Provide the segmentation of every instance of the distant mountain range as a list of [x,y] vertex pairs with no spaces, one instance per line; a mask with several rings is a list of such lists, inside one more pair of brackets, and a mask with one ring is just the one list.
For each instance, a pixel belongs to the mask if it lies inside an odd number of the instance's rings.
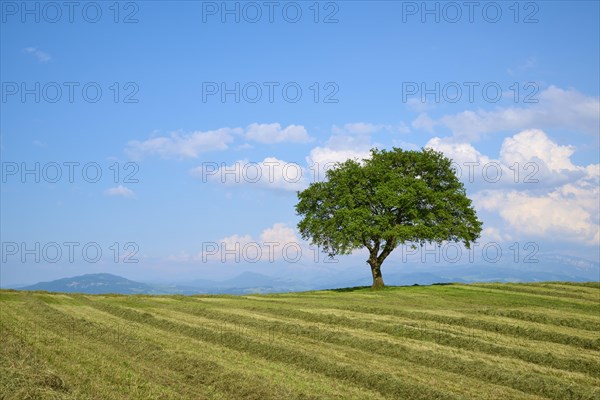
[[81,293],[94,294],[114,293],[127,294],[155,293],[151,285],[133,281],[122,277],[106,273],[99,273],[95,274],[89,274],[67,278],[60,279],[48,282],[42,282],[20,288],[20,290],[42,290],[54,292]]
[[98,294],[116,293],[121,294],[190,294],[207,293],[211,294],[224,293],[240,294],[247,293],[261,293],[294,291],[307,289],[279,279],[252,272],[245,272],[231,279],[219,282],[207,280],[198,280],[183,284],[162,285],[137,282],[116,275],[105,273],[90,274],[37,283],[33,285],[18,287],[19,290],[39,290],[55,292]]
[[[131,280],[116,275],[105,273],[89,274],[13,288],[21,290],[42,290],[56,292],[98,294],[109,293],[132,294],[237,294],[288,292],[327,289],[371,285],[371,280],[368,266],[360,268],[350,268],[344,271],[334,270],[316,273],[300,273],[287,275],[282,271],[279,277],[248,271],[229,279],[220,281],[201,279],[166,284],[144,283]],[[407,264],[396,265],[392,262],[385,264],[382,269],[385,283],[389,285],[425,285],[454,282],[464,283],[475,282],[528,282],[551,281],[600,281],[600,263],[581,258],[557,254],[539,255],[538,263],[512,263],[506,260],[496,263],[446,264],[421,265]]]

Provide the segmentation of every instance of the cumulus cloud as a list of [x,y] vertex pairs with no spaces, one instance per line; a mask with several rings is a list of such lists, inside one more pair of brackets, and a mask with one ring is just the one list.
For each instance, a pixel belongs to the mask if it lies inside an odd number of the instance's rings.
[[371,143],[370,136],[366,135],[335,135],[330,137],[324,145],[313,148],[306,159],[309,165],[316,163],[322,164],[340,162],[345,161],[350,158],[360,160],[369,156],[370,149],[378,145]]
[[[498,158],[492,158],[479,152],[473,145],[462,141],[456,137],[431,139],[426,146],[442,152],[462,167],[462,180],[471,182],[467,173],[473,172],[474,188],[480,190],[472,196],[477,209],[497,213],[506,224],[506,231],[496,228],[486,228],[482,233],[482,237],[497,241],[505,241],[518,234],[528,235],[533,237],[554,239],[559,238],[589,245],[596,245],[600,244],[599,229],[600,164],[584,166],[575,165],[571,158],[574,152],[574,147],[557,144],[540,129],[528,129],[506,138],[501,145]],[[502,172],[502,179],[496,181],[484,180],[484,166],[492,164],[498,166]],[[473,170],[468,172],[468,162],[473,166]]]
[[434,137],[426,143],[425,148],[430,148],[443,153],[449,158],[461,165],[472,162],[488,162],[490,159],[479,152],[474,146],[469,143],[459,141],[454,138],[444,138]]
[[298,243],[298,238],[296,235],[295,230],[289,227],[283,223],[276,223],[271,227],[266,229],[261,233],[260,238],[262,242],[267,243],[278,243],[282,244],[293,243]]
[[235,234],[230,236],[222,238],[222,239],[218,241],[224,245],[226,249],[234,249],[237,245],[244,246],[254,241],[250,235],[241,235]]
[[306,158],[310,175],[313,181],[320,181],[324,179],[326,175],[326,171],[334,166],[337,162],[343,162],[349,159],[353,159],[360,161],[369,157],[371,148],[376,146],[369,145],[368,141],[362,140],[356,140],[355,138],[343,136],[344,137],[332,137],[326,145],[313,148],[310,153]]
[[47,62],[51,60],[51,56],[47,53],[35,47],[28,47],[21,50],[26,54],[30,54],[36,58],[38,62],[43,63]]
[[[541,238],[553,239],[558,237],[575,242],[599,245],[600,206],[598,202],[600,182],[600,164],[584,166],[575,165],[571,159],[575,148],[571,146],[558,144],[551,139],[541,130],[529,129],[504,139],[497,159],[491,158],[481,153],[469,143],[462,142],[456,137],[431,139],[426,146],[442,152],[462,167],[462,182],[468,182],[471,175],[475,178],[474,189],[480,189],[473,196],[476,208],[497,213],[506,224],[507,231],[518,234],[525,234]],[[501,180],[496,181],[484,180],[485,165],[496,165],[502,172]],[[488,228],[482,234],[493,240],[508,240],[510,235],[497,228]],[[468,171],[469,162],[473,167],[472,171]],[[497,168],[493,168],[494,175],[495,179]]]
[[[233,185],[253,184],[255,187],[291,191],[303,190],[309,183],[322,180],[326,175],[326,170],[332,167],[338,162],[343,162],[349,159],[361,160],[370,157],[370,149],[381,146],[371,142],[370,134],[382,129],[399,129],[388,125],[378,125],[363,123],[352,123],[339,127],[333,126],[332,131],[345,134],[334,134],[323,145],[313,148],[305,159],[306,166],[286,162],[275,157],[268,157],[259,162],[250,162],[246,160],[241,160],[229,165],[213,163],[204,163],[190,171],[192,175],[202,178],[204,182],[210,181]],[[414,149],[417,145],[401,141],[394,141],[395,144],[401,143],[404,147]]]
[[598,187],[599,183],[596,179],[595,187],[580,181],[556,189],[546,194],[534,194],[523,191],[511,191],[507,192],[496,190],[479,192],[475,197],[475,205],[481,209],[498,212],[512,232],[553,239],[559,238],[563,240],[594,245],[600,244],[598,202],[599,194]]
[[164,159],[175,158],[197,158],[200,153],[227,149],[229,144],[234,140],[233,135],[241,133],[241,129],[237,128],[223,128],[213,131],[199,131],[188,133],[173,132],[168,136],[162,136],[156,137],[143,141],[130,141],[125,151],[131,157],[135,159],[140,159],[146,156],[156,155]]
[[572,171],[581,169],[572,164],[570,158],[574,151],[574,146],[561,146],[549,139],[547,135],[542,131],[537,129],[532,129],[523,131],[512,137],[507,138],[503,141],[500,152],[500,158],[506,163],[511,165],[517,162],[524,163],[533,160],[539,160],[543,162],[547,168],[553,171],[558,171],[565,170]]
[[306,176],[306,172],[299,164],[286,162],[273,157],[267,157],[263,161],[257,162],[250,162],[247,160],[241,160],[229,165],[223,163],[207,162],[191,170],[190,173],[206,182],[222,183],[228,185],[252,185],[262,188],[274,189],[294,192],[305,188],[307,184]]
[[554,187],[558,184],[563,184],[586,175],[586,168],[574,165],[570,159],[575,149],[571,146],[562,146],[550,139],[544,131],[536,129],[528,129],[504,139],[499,152],[499,158],[492,158],[482,154],[471,144],[463,141],[462,138],[454,137],[441,138],[437,137],[430,139],[425,146],[441,152],[454,161],[459,170],[458,174],[464,182],[477,183],[510,184],[536,184],[535,188],[546,187]]
[[434,131],[434,128],[436,124],[436,122],[425,113],[421,113],[411,124],[413,128],[423,130],[430,133]]
[[555,86],[551,86],[539,93],[537,97],[539,101],[528,106],[518,107],[499,107],[491,111],[481,110],[474,111],[468,110],[452,115],[447,115],[437,120],[433,120],[426,114],[422,114],[413,121],[413,127],[427,131],[431,131],[436,126],[442,126],[451,130],[455,135],[475,138],[484,133],[527,129],[534,128],[542,129],[549,128],[565,128],[592,134],[598,134],[600,101],[597,97],[588,96],[573,89],[562,89]]
[[283,223],[275,223],[274,225],[263,230],[258,239],[254,239],[251,235],[241,235],[235,234],[221,239],[209,245],[205,245],[203,252],[197,255],[195,259],[202,259],[203,262],[256,262],[260,261],[267,262],[282,261],[295,262],[299,261],[302,256],[303,248],[302,243],[298,238],[294,229]]
[[134,193],[132,190],[121,185],[105,190],[104,194],[108,196],[113,196],[124,197],[129,198],[134,197]]
[[324,147],[317,147],[311,150],[309,157],[307,159],[310,165],[319,164],[317,165],[323,166],[329,164],[333,164],[337,162],[343,162],[349,159],[361,160],[369,157],[369,149],[365,148],[361,149],[341,148],[334,148],[326,146]]
[[[332,129],[334,133],[323,145],[313,148],[305,159],[308,166],[307,176],[310,176],[311,181],[320,181],[325,179],[326,171],[334,166],[337,162],[343,162],[349,159],[353,159],[360,162],[370,157],[370,150],[374,148],[383,148],[381,144],[371,141],[371,133],[375,132],[382,129],[398,132],[408,131],[408,128],[401,124],[397,126],[360,123],[345,124],[342,129],[334,125]],[[416,148],[414,144],[402,141],[391,139],[395,145],[401,144],[405,148]]]
[[261,124],[253,123],[247,127],[246,136],[247,139],[266,144],[286,142],[299,143],[303,143],[310,142],[312,139],[308,134],[305,128],[300,125],[290,125],[283,129],[279,123],[265,124]]

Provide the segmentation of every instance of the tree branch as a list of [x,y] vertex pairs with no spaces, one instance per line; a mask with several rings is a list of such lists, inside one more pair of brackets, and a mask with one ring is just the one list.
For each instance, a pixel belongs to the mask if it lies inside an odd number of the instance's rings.
[[378,262],[381,264],[394,249],[396,247],[395,244],[396,240],[393,238],[389,238],[386,242],[384,248],[381,253],[377,258]]
[[374,240],[373,253],[374,251],[375,255],[379,252],[380,244],[380,240]]

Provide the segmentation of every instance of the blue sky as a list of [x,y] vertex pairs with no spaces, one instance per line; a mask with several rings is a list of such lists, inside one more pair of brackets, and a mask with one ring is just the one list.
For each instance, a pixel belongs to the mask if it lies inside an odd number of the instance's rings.
[[[472,11],[462,2],[427,2],[428,14],[421,2],[273,2],[272,10],[261,2],[140,1],[135,2],[81,2],[71,11],[63,2],[2,2],[1,40],[2,270],[2,284],[27,283],[90,272],[109,271],[135,279],[171,280],[234,275],[244,270],[269,271],[275,268],[333,268],[314,261],[296,232],[295,192],[314,180],[313,172],[328,162],[365,156],[371,147],[436,148],[455,160],[484,226],[482,243],[519,244],[536,243],[540,252],[557,252],[599,261],[598,204],[600,109],[599,4],[592,1],[480,2]],[[276,251],[274,262],[223,262],[211,252],[211,244],[297,243],[306,258],[292,264]],[[361,252],[341,259],[335,268],[358,265],[368,273]],[[103,257],[94,263],[80,251],[89,242],[102,249]],[[74,260],[70,263],[66,242],[75,242]],[[134,248],[136,263],[124,263],[123,257]],[[35,170],[39,164],[39,183],[34,173],[22,175],[22,168]],[[54,257],[54,242],[60,246],[63,255]],[[298,181],[285,174],[302,172]],[[253,179],[256,169],[262,172],[260,180]],[[467,177],[470,164],[475,178]],[[115,263],[115,242],[120,250]],[[55,179],[58,164],[62,175]]]

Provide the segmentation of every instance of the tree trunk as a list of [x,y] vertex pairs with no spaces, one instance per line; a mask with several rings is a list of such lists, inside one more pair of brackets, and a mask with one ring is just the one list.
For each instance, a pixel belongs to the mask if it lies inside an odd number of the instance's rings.
[[382,265],[375,260],[370,260],[369,263],[371,267],[373,279],[372,289],[380,289],[384,287],[384,282],[382,276],[380,266]]

